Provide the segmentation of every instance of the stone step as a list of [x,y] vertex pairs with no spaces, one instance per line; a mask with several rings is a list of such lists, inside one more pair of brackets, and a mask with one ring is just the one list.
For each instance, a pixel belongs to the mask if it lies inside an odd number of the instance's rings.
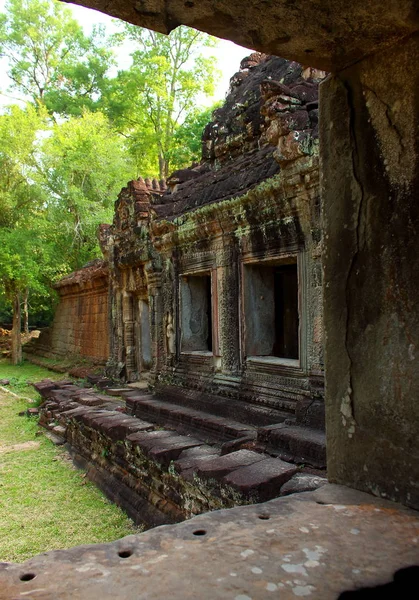
[[283,422],[295,418],[295,413],[296,403],[292,400],[286,401],[277,399],[275,408],[271,406],[266,406],[261,403],[240,400],[230,397],[225,397],[214,394],[205,393],[194,390],[183,389],[175,386],[165,386],[157,389],[154,396],[165,401],[182,406],[195,409],[244,423],[247,423],[253,427],[262,426]]
[[321,469],[326,468],[326,439],[325,432],[318,430],[299,426],[279,424],[258,428],[257,441],[264,444],[282,458],[289,460],[298,464],[308,464]]
[[[282,493],[282,489],[300,470],[298,466],[269,455],[260,444],[255,443],[257,429],[248,425],[154,398],[149,394],[125,395],[131,414],[121,413],[112,397],[66,384],[57,383],[51,389],[51,382],[45,381],[37,386],[47,397],[41,407],[41,422],[56,438],[56,443],[66,443],[73,455],[84,462],[93,481],[97,481],[108,496],[117,500],[138,523],[150,518],[150,525],[160,524],[168,520],[181,520],[197,513],[240,504],[256,503],[277,497]],[[283,493],[290,493],[320,485],[322,481],[303,481],[295,479]],[[280,430],[271,426],[259,434],[266,446]],[[95,399],[112,401],[95,407]],[[244,447],[240,445],[240,440],[251,442]],[[217,438],[217,443],[207,442],[208,438]],[[221,448],[218,441],[229,439]]]
[[271,499],[279,495],[281,487],[292,478],[299,469],[295,465],[287,463],[279,459],[244,449],[242,449],[224,456],[214,456],[202,454],[197,454],[192,457],[183,452],[180,457],[174,464],[175,469],[184,478],[191,481],[195,478],[204,482],[215,482],[237,491],[246,500],[258,502]]
[[162,425],[168,425],[183,431],[188,430],[196,432],[201,438],[220,441],[246,437],[256,439],[256,428],[236,421],[172,403],[155,398],[148,394],[139,394],[135,396],[129,396],[126,400],[128,413]]

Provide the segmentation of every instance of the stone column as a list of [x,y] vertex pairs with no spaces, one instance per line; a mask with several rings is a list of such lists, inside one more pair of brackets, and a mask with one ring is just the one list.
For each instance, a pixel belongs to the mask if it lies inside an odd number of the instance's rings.
[[417,68],[419,56],[419,38],[415,35],[402,44],[370,57],[321,84],[321,146],[325,241],[324,264],[324,302],[326,345],[326,415],[328,470],[330,481],[348,485],[419,508],[419,166],[419,73]]
[[149,299],[150,321],[151,347],[151,360],[152,362],[151,373],[155,378],[159,373],[165,357],[165,335],[163,319],[163,312],[161,288],[161,272],[153,272],[150,270],[147,274]]
[[124,333],[123,342],[124,340],[125,358],[125,364],[127,381],[135,381],[138,379],[138,375],[136,359],[136,343],[134,311],[134,298],[132,293],[124,290],[122,296],[122,309]]
[[240,331],[239,318],[240,294],[239,281],[238,253],[234,238],[228,239],[223,239],[223,250],[217,252],[218,308],[219,345],[222,365],[222,371],[226,374],[237,374],[240,369],[239,340]]

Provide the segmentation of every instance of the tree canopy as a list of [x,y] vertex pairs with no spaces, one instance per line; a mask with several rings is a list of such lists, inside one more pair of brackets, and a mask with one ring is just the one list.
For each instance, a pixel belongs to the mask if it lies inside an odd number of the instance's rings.
[[[119,73],[108,90],[106,101],[108,114],[117,127],[128,137],[133,155],[139,159],[148,153],[155,157],[159,178],[167,177],[171,169],[187,166],[177,159],[177,132],[188,126],[189,120],[196,120],[199,97],[213,95],[216,74],[215,59],[211,56],[205,57],[203,53],[204,49],[215,45],[215,40],[207,35],[183,26],[178,27],[167,36],[128,24],[123,24],[121,33],[113,38],[120,42],[128,40],[136,47],[131,55],[133,60],[131,67],[127,70]],[[201,148],[194,157],[199,158]]]
[[13,91],[37,104],[43,104],[51,114],[55,112],[68,115],[80,114],[84,108],[93,109],[97,104],[106,81],[106,74],[112,63],[112,53],[105,40],[103,28],[94,29],[92,35],[86,36],[82,27],[72,16],[71,10],[60,2],[49,0],[9,0],[6,6],[6,12],[0,15],[0,54],[7,62],[7,74],[11,82],[9,91]]
[[[0,108],[0,315],[5,298],[14,306],[14,328],[20,328],[19,304],[21,296],[31,294],[33,298],[47,296],[51,282],[100,254],[96,233],[98,224],[112,220],[114,203],[118,193],[128,180],[138,177],[165,177],[173,170],[185,167],[201,157],[201,132],[211,117],[211,109],[200,107],[200,102],[212,94],[216,76],[215,59],[205,53],[216,41],[204,34],[181,26],[167,36],[125,24],[112,37],[102,28],[95,28],[88,35],[64,4],[55,0],[7,0],[5,12],[0,14],[0,57],[8,75],[8,83],[0,83],[0,93],[10,95],[20,103]],[[116,72],[113,47],[125,42],[132,46],[131,65]]]
[[136,174],[134,164],[124,144],[124,140],[112,128],[106,117],[101,113],[92,113],[85,111],[81,117],[73,117],[62,123],[53,126],[49,137],[44,140],[38,168],[41,185],[48,198],[47,205],[51,226],[58,228],[60,234],[56,241],[66,249],[66,259],[70,269],[79,268],[87,261],[100,254],[96,234],[98,223],[109,222],[113,219],[113,206],[118,193],[128,180],[133,179]]

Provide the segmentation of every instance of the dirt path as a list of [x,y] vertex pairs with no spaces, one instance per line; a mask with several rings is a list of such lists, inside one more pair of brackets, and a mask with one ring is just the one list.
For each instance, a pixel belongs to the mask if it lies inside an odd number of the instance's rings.
[[36,441],[29,441],[23,443],[10,445],[6,445],[0,444],[0,454],[8,452],[18,451],[25,450],[33,449],[37,449],[40,447],[40,443]]

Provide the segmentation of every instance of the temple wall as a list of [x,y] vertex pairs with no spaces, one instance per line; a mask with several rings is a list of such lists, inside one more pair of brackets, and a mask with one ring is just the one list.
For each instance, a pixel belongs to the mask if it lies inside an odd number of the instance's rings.
[[324,302],[326,341],[326,406],[329,479],[419,508],[419,445],[418,440],[419,404],[418,350],[419,340],[418,294],[419,266],[418,240],[419,216],[417,193],[419,183],[418,154],[419,108],[417,60],[419,56],[419,38],[414,36],[398,47],[368,58],[321,85],[321,141],[325,238],[324,271]]
[[[111,351],[107,374],[130,382],[145,379],[159,396],[189,402],[211,412],[215,402],[224,415],[259,425],[286,422],[322,429],[324,425],[323,383],[322,250],[318,153],[318,83],[326,73],[278,58],[255,53],[242,60],[241,70],[232,77],[229,96],[204,130],[202,160],[198,165],[173,173],[165,183],[142,179],[131,182],[122,190],[115,205],[115,217],[101,246],[109,263],[112,304]],[[139,309],[141,302],[148,315],[149,329]]]
[[108,282],[108,272],[102,261],[98,261],[101,268],[84,268],[64,278],[55,286],[59,295],[59,300],[51,327],[43,331],[38,339],[27,351],[31,354],[58,359],[71,358],[84,358],[93,360],[104,364],[109,357],[109,325],[108,302],[109,293]]
[[[318,170],[317,157],[305,157],[296,161],[275,178],[255,189],[246,196],[206,207],[189,214],[175,231],[163,232],[163,224],[158,225],[159,248],[164,257],[161,284],[164,321],[176,323],[177,343],[169,354],[169,333],[164,329],[162,345],[165,349],[155,388],[166,395],[174,391],[169,388],[195,390],[197,404],[203,404],[203,394],[242,400],[259,412],[260,419],[294,418],[297,411],[305,424],[322,427],[322,410],[317,410],[316,399],[321,404],[323,370],[321,251]],[[246,309],[246,286],[253,272],[268,272],[271,280],[273,270],[283,264],[294,264],[298,275],[298,357],[289,360],[271,355],[274,326],[272,311],[274,289],[263,289],[257,276],[252,279],[257,304]],[[207,305],[204,300],[195,303],[194,309],[184,316],[192,294],[185,294],[185,280],[195,281],[200,290],[205,276],[211,281],[211,316],[212,339],[210,345],[202,342],[209,320],[204,318]],[[184,319],[193,321],[196,336],[193,348],[182,339]],[[250,320],[256,313],[261,314],[265,324],[257,330],[251,330]],[[246,347],[248,337],[254,338],[252,347]],[[254,422],[255,414],[250,410],[248,419]],[[307,408],[311,406],[311,415],[307,415]],[[252,356],[255,352],[264,356]]]

